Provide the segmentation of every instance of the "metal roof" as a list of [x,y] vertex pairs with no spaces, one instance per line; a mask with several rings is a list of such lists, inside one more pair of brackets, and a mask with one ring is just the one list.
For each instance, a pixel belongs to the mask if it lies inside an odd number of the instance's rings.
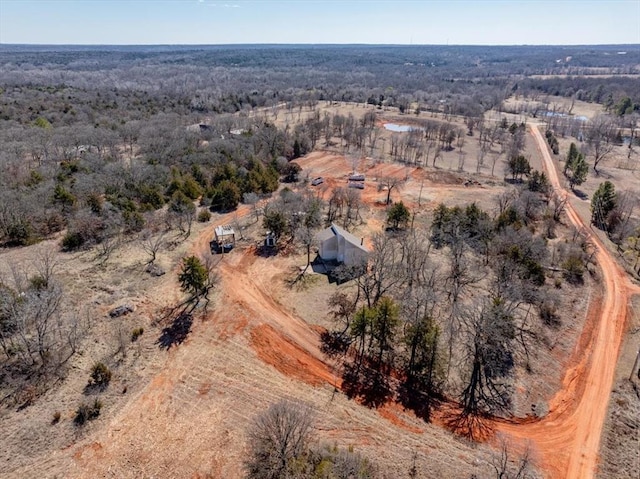
[[341,236],[349,243],[353,246],[365,252],[370,253],[361,243],[363,242],[361,238],[359,238],[340,227],[334,223],[332,223],[331,226],[321,231],[316,235],[316,239],[321,242],[325,241],[330,238],[334,236]]
[[235,233],[233,229],[230,225],[222,225],[215,227],[215,232],[216,236],[220,237],[221,236],[234,235]]

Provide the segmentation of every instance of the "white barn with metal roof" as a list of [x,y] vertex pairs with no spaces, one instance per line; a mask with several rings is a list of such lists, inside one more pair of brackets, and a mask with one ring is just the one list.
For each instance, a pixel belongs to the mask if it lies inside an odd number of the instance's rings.
[[358,238],[352,234],[332,223],[331,226],[319,232],[316,237],[319,244],[319,254],[320,258],[326,261],[335,261],[350,266],[362,265],[367,263],[369,252],[364,245],[363,238]]

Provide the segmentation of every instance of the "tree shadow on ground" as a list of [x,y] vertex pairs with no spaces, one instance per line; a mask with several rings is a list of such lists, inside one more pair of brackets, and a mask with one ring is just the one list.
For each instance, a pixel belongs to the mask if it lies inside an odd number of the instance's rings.
[[183,311],[174,319],[170,325],[164,328],[157,342],[161,349],[169,349],[173,346],[178,345],[185,341],[190,331],[193,321],[193,314]]
[[321,352],[331,358],[341,357],[347,354],[351,342],[349,337],[346,332],[338,331],[324,331],[320,334],[321,348]]
[[493,435],[494,431],[488,417],[482,413],[470,414],[461,411],[445,421],[449,429],[456,434],[476,442],[484,441]]
[[579,198],[581,200],[587,200],[589,197],[589,195],[585,192],[577,188],[574,188],[572,191],[575,196]]
[[413,411],[416,416],[422,419],[426,422],[431,422],[431,412],[441,404],[441,397],[418,390],[407,383],[405,383],[400,386],[398,393],[398,400],[403,406],[405,408]]
[[266,258],[277,256],[280,250],[278,246],[267,246],[262,244],[254,248],[254,254],[259,257]]
[[504,182],[511,185],[520,185],[524,183],[524,180],[521,178],[513,179],[515,178],[506,177],[505,179],[504,177]]
[[327,273],[329,283],[333,283],[340,285],[347,282],[355,279],[363,275],[366,271],[365,266],[361,265],[353,265],[349,266],[344,264],[337,264],[330,269]]
[[387,376],[373,369],[363,366],[347,365],[342,376],[343,382],[342,389],[349,398],[358,400],[362,404],[368,407],[376,408],[382,406],[391,399],[392,391]]

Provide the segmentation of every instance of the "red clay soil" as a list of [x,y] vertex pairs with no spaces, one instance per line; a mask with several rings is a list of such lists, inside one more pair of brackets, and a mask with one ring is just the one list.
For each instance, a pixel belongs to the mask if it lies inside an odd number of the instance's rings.
[[[533,418],[492,421],[490,427],[518,439],[529,440],[541,466],[550,478],[584,479],[595,477],[600,439],[625,322],[629,290],[625,276],[597,238],[592,234],[601,271],[603,290],[602,298],[594,300],[581,337],[571,359],[563,381],[563,387],[550,402],[548,415],[541,419]],[[319,349],[319,332],[290,312],[291,308],[278,302],[274,287],[280,283],[274,276],[279,272],[270,261],[257,262],[254,247],[222,258],[219,268],[223,308],[219,309],[212,319],[219,327],[220,339],[224,340],[248,330],[250,343],[259,358],[287,376],[313,385],[327,383],[340,387],[339,380]],[[138,413],[140,404],[152,411],[162,408],[173,391],[172,386],[184,373],[169,360],[166,369],[141,393],[139,400],[131,403],[121,418],[132,418]],[[313,153],[300,163],[311,163],[314,175],[338,176],[351,170],[343,157],[333,157],[325,164],[326,155]],[[421,433],[420,429],[402,419],[403,413],[399,405],[389,403],[378,410],[381,416],[411,433]],[[78,448],[75,462],[83,471],[90,472],[91,459],[105,455],[99,442]],[[559,191],[563,191],[544,139],[535,126],[532,132],[541,150],[551,184]],[[195,253],[208,254],[211,229],[197,239],[191,251]],[[443,425],[456,409],[454,404],[446,404],[434,414],[434,422]],[[250,207],[241,206],[238,211],[222,217],[218,223],[231,223],[234,219],[251,213]],[[585,227],[569,203],[566,214],[576,227]],[[114,419],[112,434],[124,434],[119,430],[135,426]],[[201,379],[196,387],[198,395],[208,395],[211,385]],[[172,350],[170,354],[181,354],[182,350]],[[185,456],[183,462],[193,459]]]
[[[597,260],[601,270],[603,291],[601,297],[594,298],[582,333],[563,379],[563,387],[550,401],[548,414],[543,418],[530,418],[492,421],[488,427],[531,442],[541,467],[552,478],[584,479],[594,477],[598,460],[600,439],[626,319],[629,285],[626,276],[596,236],[589,232],[569,201],[566,210],[568,218],[574,226],[587,232],[595,246]],[[261,275],[248,276],[246,263],[252,261],[252,253],[245,253],[239,265],[222,267],[221,272],[225,285],[223,289],[251,315],[258,313],[266,321],[251,331],[251,341],[254,349],[260,358],[286,375],[311,384],[327,382],[336,386],[336,377],[326,364],[318,346],[318,333],[303,321],[292,315],[268,293],[268,285],[255,283]],[[313,153],[305,159],[315,174],[339,177],[349,172],[350,168],[343,156]],[[531,131],[542,153],[546,170],[552,186],[561,194],[565,195],[546,144],[538,128],[532,127]],[[392,404],[380,409],[380,415],[412,432],[418,432],[403,421],[392,410]],[[456,406],[446,405],[434,418],[436,422],[445,422]],[[374,170],[378,174],[405,174],[405,167],[392,169],[379,167]]]
[[[614,376],[614,372],[625,326],[629,293],[629,286],[627,277],[595,234],[587,229],[569,201],[565,212],[573,225],[587,232],[596,249],[596,258],[601,270],[603,295],[593,301],[582,335],[577,345],[563,380],[563,387],[550,401],[548,415],[537,421],[526,420],[496,423],[497,429],[513,436],[531,441],[537,453],[540,464],[550,478],[586,479],[595,477],[601,435]],[[557,172],[545,142],[538,128],[534,126],[531,130],[543,156],[545,167],[552,186],[561,194],[566,195],[566,191],[562,189]]]
[[341,380],[332,373],[324,362],[310,355],[291,340],[268,324],[263,324],[251,330],[251,344],[259,358],[266,363],[271,365],[283,374],[311,385],[317,386],[326,383],[333,384],[336,388],[341,388]]
[[[597,260],[601,270],[603,292],[593,297],[582,334],[569,361],[562,388],[550,401],[548,414],[543,418],[529,418],[492,421],[487,427],[531,442],[543,470],[547,472],[548,477],[582,479],[594,477],[598,461],[598,454],[601,434],[614,375],[614,371],[625,326],[629,293],[637,288],[630,285],[626,276],[597,237],[585,225],[569,201],[565,212],[574,226],[586,232],[595,245]],[[547,146],[538,128],[534,126],[531,131],[541,152],[550,183],[558,193],[566,196]],[[343,175],[348,168],[344,159],[333,156],[323,173],[329,174],[338,172]],[[382,165],[373,168],[366,174],[393,175],[407,174],[404,167],[389,168]],[[455,411],[455,405],[446,405],[434,417],[435,422],[445,424]],[[397,416],[383,408],[380,414],[395,423]],[[315,167],[321,156],[309,158],[311,164]],[[366,195],[370,201],[374,195]]]
[[[531,441],[541,466],[550,477],[582,479],[594,477],[598,460],[599,444],[619,350],[625,326],[629,288],[626,276],[596,236],[590,232],[569,202],[566,209],[568,218],[574,226],[587,232],[596,247],[596,257],[601,270],[603,291],[601,297],[594,297],[585,325],[564,377],[562,389],[550,400],[548,414],[543,418],[530,418],[494,421],[489,427],[518,438]],[[266,307],[280,331],[265,323],[252,331],[252,343],[259,356],[285,374],[313,384],[323,380],[335,385],[335,377],[324,363],[318,350],[317,335],[301,320],[292,316],[259,288],[246,288],[247,277],[242,274],[243,268],[234,268],[233,276],[228,279],[246,293],[247,305],[262,313]],[[315,153],[303,160],[316,174],[339,177],[352,170],[343,156]],[[546,171],[552,185],[557,192],[566,196],[544,139],[537,127],[532,127],[531,131],[542,154]],[[370,169],[367,174],[390,176],[406,175],[407,168],[396,165],[379,165]],[[403,422],[386,407],[379,413],[394,423]],[[445,421],[452,411],[441,410],[435,417],[436,422]]]

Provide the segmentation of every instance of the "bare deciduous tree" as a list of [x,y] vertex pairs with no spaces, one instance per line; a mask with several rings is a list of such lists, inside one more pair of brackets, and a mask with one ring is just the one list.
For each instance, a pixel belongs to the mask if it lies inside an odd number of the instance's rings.
[[520,454],[515,453],[513,446],[504,435],[499,435],[499,441],[498,450],[494,452],[490,460],[490,463],[494,470],[496,479],[533,479],[539,476],[534,471],[535,464],[533,460],[531,448],[528,443]]
[[259,208],[258,210],[259,197],[256,193],[250,192],[248,193],[244,193],[243,198],[243,202],[252,206],[252,209],[255,216],[255,222],[259,221]]
[[461,417],[477,416],[485,412],[507,411],[510,406],[510,387],[505,380],[509,375],[514,365],[511,345],[515,336],[514,320],[511,313],[504,302],[499,299],[492,299],[465,315],[463,319],[465,355],[468,371],[465,381],[465,386],[461,394],[462,410]]
[[385,204],[389,205],[391,202],[391,194],[392,190],[396,189],[400,189],[404,183],[403,179],[390,176],[385,176],[378,179],[378,191],[386,191],[387,193],[386,200]]
[[158,251],[165,245],[165,240],[166,232],[161,232],[154,235],[152,231],[146,230],[143,234],[140,242],[140,246],[143,250],[143,251],[149,255],[149,259],[146,264],[148,266],[153,266],[157,258]]
[[255,418],[248,431],[249,455],[245,463],[249,479],[277,479],[289,477],[288,473],[295,460],[306,454],[311,437],[313,422],[313,414],[310,407],[297,402],[283,400],[274,404],[266,411]]
[[613,137],[615,129],[614,125],[608,117],[603,115],[598,115],[593,120],[587,131],[587,144],[593,155],[594,159],[593,168],[595,173],[599,175],[598,168],[599,164],[612,152],[614,148]]

